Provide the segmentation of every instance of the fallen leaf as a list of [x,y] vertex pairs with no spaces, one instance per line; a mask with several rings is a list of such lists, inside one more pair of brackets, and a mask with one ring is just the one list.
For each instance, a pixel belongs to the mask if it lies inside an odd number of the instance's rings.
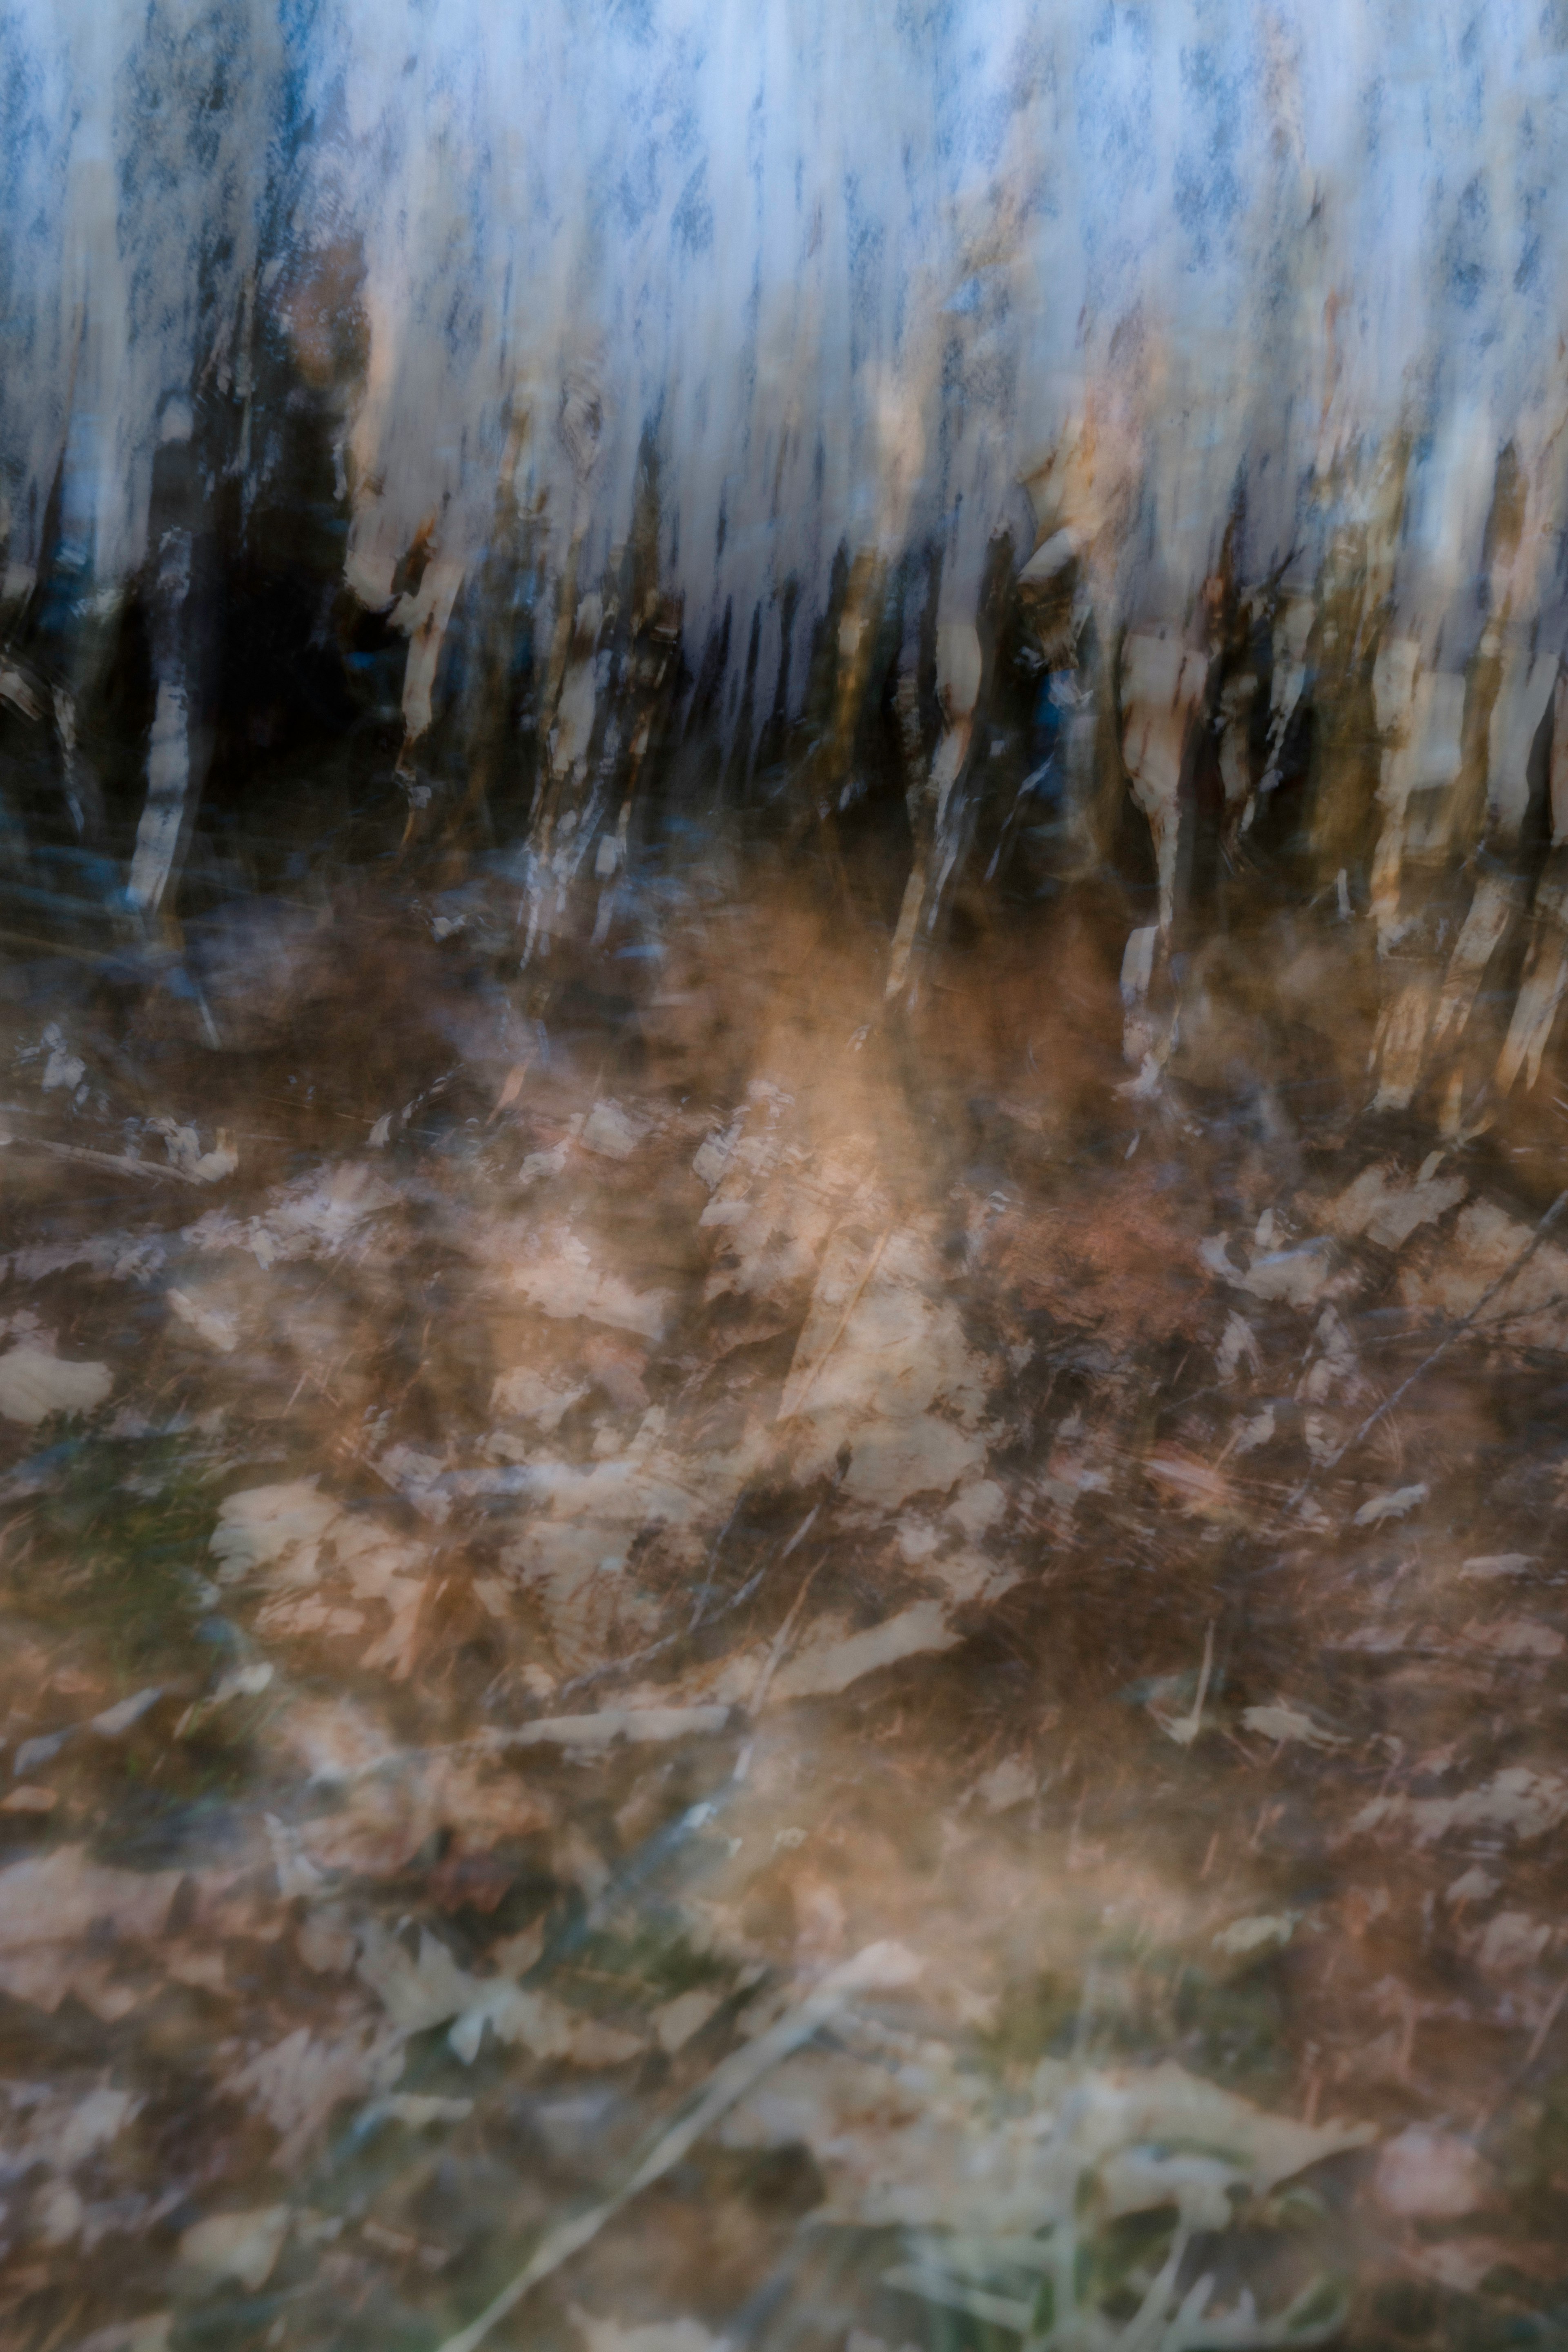
[[1371,1497],[1358,1508],[1353,1517],[1353,1524],[1359,1527],[1373,1526],[1390,1518],[1403,1518],[1428,1498],[1429,1487],[1425,1482]]
[[1520,1618],[1488,1626],[1472,1624],[1465,1628],[1462,1639],[1500,1657],[1552,1660],[1560,1657],[1568,1648],[1568,1640],[1555,1629],[1534,1620]]
[[402,2060],[396,2036],[384,2031],[378,2035],[363,2030],[318,2039],[303,2025],[273,2047],[254,2053],[240,2068],[223,2078],[225,2090],[264,2116],[279,2137],[274,2164],[285,2173],[293,2170],[318,2139],[338,2104],[361,2098],[368,2089],[384,2089],[400,2070]]
[[102,2084],[79,2099],[68,2094],[48,2095],[27,2094],[22,2105],[16,2087],[9,2094],[16,2104],[6,2128],[3,2168],[8,2179],[20,2179],[35,2165],[56,2176],[67,2176],[110,2147],[142,2107],[141,2097]]
[[656,2038],[668,2054],[676,2054],[699,2032],[721,2007],[723,1996],[719,1993],[698,1986],[655,2010],[653,2018]]
[[84,1728],[104,1738],[118,1738],[135,1725],[163,1695],[162,1685],[145,1687],[90,1718]]
[[1425,1181],[1404,1179],[1385,1165],[1376,1165],[1364,1171],[1324,1212],[1324,1221],[1333,1232],[1347,1239],[1363,1236],[1386,1249],[1396,1250],[1421,1226],[1437,1220],[1464,1199],[1468,1188],[1463,1177],[1429,1178]]
[[942,1605],[932,1600],[917,1602],[879,1624],[856,1633],[844,1633],[841,1621],[831,1620],[816,1627],[802,1646],[774,1675],[768,1696],[774,1700],[796,1699],[837,1694],[871,1673],[912,1655],[941,1653],[955,1646],[962,1638],[948,1626]]
[[586,1245],[566,1228],[543,1235],[544,1247],[537,1257],[515,1269],[511,1281],[517,1292],[548,1317],[560,1319],[583,1318],[657,1340],[661,1337],[670,1296],[664,1290],[636,1291],[620,1275],[595,1264]]
[[1099,2175],[1101,2209],[1110,2217],[1177,2204],[1195,2227],[1227,2228],[1234,2218],[1231,2186],[1262,2195],[1331,2155],[1364,2146],[1375,2136],[1370,2126],[1336,2123],[1310,2126],[1270,2114],[1167,2061],[1154,2068],[1106,2072],[1050,2059],[1035,2069],[1028,2109],[992,2098],[981,2082],[927,2051],[927,2078],[917,2084],[849,2053],[810,2051],[795,2056],[736,2107],[720,2135],[731,2146],[767,2147],[803,2143],[812,2150],[828,2187],[822,2221],[1024,2237],[1073,2216],[1086,2173]]
[[285,2205],[270,2208],[216,2215],[192,2225],[181,2237],[178,2247],[179,2260],[210,2289],[232,2277],[252,2293],[258,2291],[274,2269],[289,2225],[289,2210]]
[[26,1343],[0,1355],[0,1415],[21,1423],[37,1424],[54,1412],[91,1413],[110,1397],[113,1382],[107,1365],[89,1361],[68,1361]]
[[437,1938],[423,1931],[416,1959],[375,1923],[368,1923],[361,1929],[359,1975],[379,1996],[400,2035],[414,2034],[450,2021],[449,2045],[464,2064],[477,2057],[487,2025],[503,2043],[522,2043],[537,2058],[588,2067],[615,2066],[639,2053],[647,2045],[639,2036],[604,2025],[546,1995],[523,1989],[506,1975],[479,1979],[461,1969]]
[[532,1369],[524,1366],[497,1379],[492,1394],[492,1411],[533,1421],[546,1436],[553,1432],[571,1407],[591,1392],[589,1382],[548,1379]]
[[1505,1769],[1486,1784],[1452,1798],[1412,1799],[1398,1791],[1372,1799],[1351,1822],[1351,1834],[1395,1826],[1408,1819],[1415,1828],[1418,1844],[1432,1843],[1455,1830],[1508,1830],[1525,1842],[1546,1834],[1568,1816],[1568,1783],[1555,1775],[1519,1766]]
[[596,2070],[622,2065],[647,2048],[642,2035],[604,2025],[544,1995],[502,1981],[491,1980],[479,1987],[478,1996],[453,2024],[447,2039],[455,2055],[467,2064],[477,2055],[487,2025],[501,2042],[524,2045],[537,2059]]
[[584,1150],[619,1161],[630,1157],[647,1132],[646,1123],[630,1116],[620,1104],[603,1097],[595,1104],[580,1131],[577,1140]]
[[42,1786],[25,1784],[12,1790],[0,1803],[0,1811],[10,1812],[45,1813],[53,1810],[58,1801],[57,1792]]
[[1280,1743],[1299,1743],[1319,1748],[1344,1744],[1342,1736],[1328,1731],[1307,1714],[1284,1703],[1247,1706],[1242,1714],[1243,1727],[1259,1737]]
[[1145,1474],[1179,1498],[1188,1511],[1206,1517],[1222,1517],[1230,1513],[1231,1500],[1229,1483],[1223,1471],[1203,1462],[1172,1454],[1155,1454],[1145,1458]]
[[631,1744],[664,1744],[692,1736],[713,1736],[728,1728],[731,1710],[725,1705],[701,1705],[690,1706],[635,1706],[605,1709],[579,1716],[541,1718],[506,1733],[493,1735],[492,1744],[501,1748],[553,1746],[580,1750],[603,1750],[622,1738]]
[[1552,1934],[1549,1924],[1536,1921],[1524,1912],[1500,1912],[1489,1921],[1480,1937],[1476,1952],[1477,1963],[1489,1976],[1515,1974],[1533,1965],[1542,1957]]
[[36,1945],[84,1941],[95,1927],[131,1940],[148,1940],[162,1935],[182,1874],[177,1871],[137,1873],[93,1864],[82,1846],[63,1846],[42,1857],[18,1862],[0,1871],[0,1954],[8,1955]]
[[1327,1242],[1314,1240],[1285,1251],[1270,1252],[1254,1258],[1247,1273],[1239,1277],[1241,1286],[1260,1299],[1306,1308],[1315,1304],[1329,1290],[1333,1274],[1332,1254]]
[[1213,1939],[1215,1948],[1231,1957],[1241,1957],[1271,1947],[1281,1948],[1291,1940],[1296,1924],[1294,1914],[1259,1915],[1237,1919],[1217,1933]]
[[219,1562],[219,1583],[235,1581],[260,1566],[275,1564],[293,1553],[303,1581],[313,1572],[321,1538],[340,1516],[338,1506],[318,1493],[314,1477],[290,1483],[250,1489],[230,1496],[222,1505],[208,1546]]
[[232,1354],[238,1345],[239,1328],[233,1313],[204,1305],[179,1288],[171,1288],[165,1296],[176,1318],[206,1344],[219,1353]]
[[1511,1217],[1492,1202],[1477,1201],[1461,1212],[1454,1232],[1426,1266],[1407,1266],[1400,1277],[1400,1293],[1408,1307],[1439,1307],[1457,1319],[1477,1311],[1489,1288],[1531,1250],[1529,1260],[1510,1280],[1505,1280],[1477,1318],[1481,1330],[1507,1321],[1510,1339],[1520,1345],[1563,1350],[1568,1345],[1568,1252],[1550,1242],[1537,1243],[1531,1226]]
[[1486,2168],[1472,2146],[1450,2134],[1414,2125],[1383,2145],[1373,2178],[1375,2193],[1387,2210],[1402,2219],[1434,2221],[1458,2219],[1485,2204],[1489,2185]]
[[1038,1789],[1037,1776],[1021,1758],[1006,1758],[975,1782],[974,1792],[986,1813],[1001,1813],[1032,1801]]

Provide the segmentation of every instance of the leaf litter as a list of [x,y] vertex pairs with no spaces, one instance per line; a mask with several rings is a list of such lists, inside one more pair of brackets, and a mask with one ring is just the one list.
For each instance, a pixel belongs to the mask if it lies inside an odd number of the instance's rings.
[[[1036,2352],[1404,2341],[1416,2281],[1450,2340],[1551,2307],[1568,2131],[1555,1835],[1568,1816],[1558,1454],[1511,1431],[1548,1426],[1568,1284],[1490,1137],[1437,1161],[1378,1142],[1357,1169],[1335,1104],[1265,1126],[1171,1055],[1152,1108],[1068,1061],[1042,1076],[993,1012],[1025,978],[994,942],[922,1036],[918,1074],[854,1019],[874,975],[785,902],[737,956],[735,916],[666,910],[662,972],[630,1020],[546,1000],[529,1015],[455,922],[422,981],[398,979],[345,911],[346,1005],[380,985],[405,1009],[404,1114],[355,1090],[345,1028],[315,1038],[288,1008],[244,1074],[160,1044],[161,1118],[42,1087],[7,1204],[0,1928],[0,2327],[20,2347],[522,2344],[626,2352],[1022,2345]],[[447,1034],[477,991],[498,1039],[453,1067]],[[146,1184],[121,1146],[134,1117],[174,1182]],[[50,1049],[97,1066],[93,1016],[78,1010]],[[307,1105],[298,1076],[341,1097],[340,1138]],[[1394,1411],[1377,1409],[1470,1318]]]

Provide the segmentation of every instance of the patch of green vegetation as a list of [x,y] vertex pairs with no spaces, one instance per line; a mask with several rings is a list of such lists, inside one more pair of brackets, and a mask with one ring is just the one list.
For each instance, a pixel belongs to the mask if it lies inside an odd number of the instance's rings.
[[658,2004],[695,1989],[727,1987],[733,1972],[729,1965],[697,1950],[680,1929],[651,1921],[631,1932],[607,1927],[590,1931],[572,1948],[570,1967],[584,1973],[616,1979]]
[[1285,2036],[1284,2007],[1277,1968],[1266,1964],[1223,1981],[1189,1967],[1175,1988],[1173,2005],[1176,2028],[1189,2044],[1183,2060],[1193,2071],[1268,2104],[1289,2081],[1292,2067]]
[[90,1641],[110,1672],[140,1678],[211,1664],[198,1645],[199,1610],[190,1573],[201,1562],[215,1515],[216,1465],[195,1458],[178,1436],[127,1441],[91,1435],[62,1442],[49,1459],[56,1474],[29,1513],[31,1544],[10,1578],[15,1597],[37,1624]]
[[980,2040],[984,2061],[999,2075],[1017,2068],[1032,2066],[1046,2055],[1060,2055],[1063,2037],[1076,2028],[1082,2000],[1078,1981],[1060,1973],[1047,1971],[1008,1987],[998,2001],[994,2021]]
[[1076,2259],[1075,2287],[1079,2309],[1098,2305],[1110,2319],[1123,2323],[1131,2318],[1142,2302],[1148,2281],[1159,2271],[1168,2253],[1178,2219],[1174,2207],[1164,2207],[1113,2219],[1078,2244]]
[[1519,2099],[1505,2115],[1495,2161],[1521,2224],[1531,2235],[1560,2243],[1568,2242],[1568,2073],[1552,2075],[1537,2097]]

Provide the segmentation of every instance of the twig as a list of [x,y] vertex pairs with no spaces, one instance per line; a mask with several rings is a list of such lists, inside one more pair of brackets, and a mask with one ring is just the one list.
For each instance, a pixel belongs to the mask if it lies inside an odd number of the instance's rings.
[[[586,1670],[561,1685],[556,1696],[562,1699],[584,1688],[645,1664],[676,1645],[689,1639],[696,1629],[695,1623],[676,1629],[638,1650]],[[713,1611],[713,1622],[739,1608],[754,1592],[772,1563],[765,1560],[753,1575]],[[779,1558],[788,1557],[789,1546]]]
[[29,1147],[68,1160],[134,1176],[149,1181],[174,1181],[200,1188],[205,1181],[173,1163],[138,1160],[126,1155],[107,1154],[83,1147],[75,1147],[36,1137],[12,1136],[9,1148]]
[[735,1500],[711,1547],[703,1582],[698,1594],[687,1632],[691,1633],[696,1632],[705,1614],[719,1556],[725,1538],[744,1498],[744,1492]]
[[1448,1328],[1434,1349],[1394,1391],[1385,1398],[1352,1433],[1310,1475],[1296,1490],[1286,1508],[1294,1508],[1309,1492],[1315,1479],[1334,1469],[1347,1454],[1361,1444],[1376,1426],[1395,1407],[1464,1332],[1476,1323],[1490,1302],[1518,1277],[1568,1204],[1568,1190],[1563,1190],[1545,1211],[1523,1249],[1484,1291],[1468,1312]]
[[[585,1671],[561,1685],[557,1696],[562,1699],[595,1683],[641,1665],[691,1636],[701,1620],[698,1613],[688,1626],[677,1629],[634,1652]],[[766,1560],[739,1589],[725,1599],[713,1614],[720,1619],[740,1607],[755,1591],[773,1562]],[[787,1559],[809,1533],[822,1508],[820,1502],[813,1507],[777,1556],[777,1565]],[[715,1543],[711,1560],[716,1563],[719,1547],[740,1506],[737,1502]],[[711,1569],[704,1592],[710,1591]]]
[[679,1628],[640,1649],[587,1670],[560,1685],[556,1696],[562,1699],[606,1678],[626,1672],[653,1659],[689,1636],[689,1628]]
[[547,2229],[526,2264],[469,2326],[446,2339],[437,2352],[473,2352],[498,2323],[510,2313],[533,2287],[591,2242],[623,2206],[677,2166],[700,2137],[737,2104],[769,2071],[809,2041],[858,1992],[910,1983],[919,1964],[899,1945],[879,1942],[828,1975],[787,2017],[721,2063],[686,2114],[661,2132],[608,2196]]
[[[759,1720],[771,1682],[784,1655],[810,1589],[826,1557],[825,1552],[807,1573],[795,1601],[773,1640],[755,1688],[748,1703],[748,1711],[754,1723]],[[735,1780],[742,1782],[746,1777],[754,1743],[752,1739],[747,1741],[737,1759],[734,1773]]]
[[845,1307],[827,1345],[812,1366],[800,1391],[791,1408],[791,1419],[800,1413],[817,1378],[844,1335],[855,1309],[876,1271],[893,1230],[889,1226],[881,1234],[861,1276]]
[[1180,1717],[1172,1717],[1156,1712],[1154,1718],[1160,1728],[1177,1744],[1187,1748],[1194,1741],[1201,1727],[1202,1711],[1208,1687],[1213,1664],[1215,1622],[1211,1620],[1206,1630],[1202,1664],[1194,1702],[1189,1713]]
[[[593,1717],[561,1718],[537,1717],[505,1730],[491,1726],[466,1738],[429,1746],[387,1749],[334,1777],[345,1786],[374,1779],[385,1772],[441,1759],[473,1754],[491,1756],[542,1741],[547,1727],[561,1721],[591,1722]],[[780,1664],[809,1591],[827,1556],[825,1552],[811,1568],[772,1644],[755,1691],[743,1710],[755,1721],[775,1670]],[[679,1629],[647,1648],[559,1686],[557,1700],[611,1672],[627,1669],[686,1637],[685,1629]],[[765,1566],[723,1605],[721,1615],[740,1605],[755,1589],[765,1571]],[[744,1781],[753,1741],[747,1740],[737,1761],[734,1779]],[[728,1714],[729,1708],[716,1701],[709,1707],[686,1710],[694,1713]],[[693,1725],[692,1729],[719,1730],[719,1724]]]
[[1524,2064],[1524,2072],[1532,2066],[1540,2055],[1552,2028],[1568,1996],[1568,1978],[1564,1978],[1542,2019],[1529,2045]]
[[781,1564],[792,1555],[805,1538],[816,1520],[822,1507],[820,1502],[814,1506],[785,1545],[780,1556]]
[[1562,1192],[1543,1214],[1529,1241],[1513,1263],[1489,1285],[1471,1309],[1442,1337],[1436,1348],[1392,1394],[1382,1402],[1324,1466],[1332,1468],[1347,1451],[1361,1444],[1382,1418],[1388,1414],[1462,1333],[1474,1323],[1493,1298],[1521,1272],[1568,1203],[1568,1190]]

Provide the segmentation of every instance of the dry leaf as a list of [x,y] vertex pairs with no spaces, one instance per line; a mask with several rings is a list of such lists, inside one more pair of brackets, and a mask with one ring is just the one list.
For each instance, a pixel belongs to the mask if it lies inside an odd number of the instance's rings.
[[232,2278],[255,2294],[272,2273],[288,2231],[290,2216],[286,2205],[272,2208],[215,2215],[186,2229],[179,2242],[179,2260],[208,2287],[215,2287]]
[[66,1360],[26,1344],[15,1347],[0,1357],[0,1415],[21,1423],[37,1424],[53,1413],[82,1414],[91,1412],[107,1401],[113,1384],[108,1367],[100,1363]]

